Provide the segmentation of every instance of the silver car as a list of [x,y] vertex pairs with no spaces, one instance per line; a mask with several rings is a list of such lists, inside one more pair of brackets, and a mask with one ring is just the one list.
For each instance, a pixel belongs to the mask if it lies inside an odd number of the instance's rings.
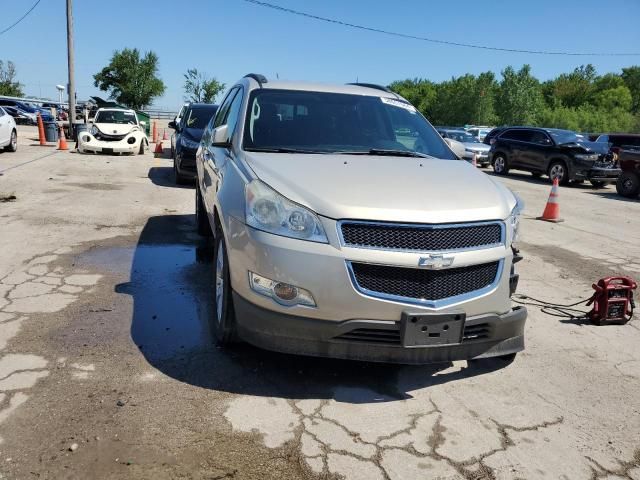
[[448,129],[440,129],[438,131],[443,138],[456,140],[464,145],[465,149],[465,153],[462,158],[471,162],[475,158],[476,162],[478,166],[487,166],[490,164],[489,159],[489,154],[490,146],[483,143],[474,136],[464,130]]
[[240,339],[265,349],[309,355],[415,364],[488,357],[512,357],[524,347],[525,308],[512,306],[510,296],[518,282],[513,265],[519,258],[513,243],[517,235],[521,205],[519,199],[500,183],[457,158],[426,119],[403,98],[382,87],[367,84],[327,85],[272,81],[251,73],[232,87],[204,132],[197,156],[196,216],[199,233],[213,236],[215,278],[211,331],[221,345]]

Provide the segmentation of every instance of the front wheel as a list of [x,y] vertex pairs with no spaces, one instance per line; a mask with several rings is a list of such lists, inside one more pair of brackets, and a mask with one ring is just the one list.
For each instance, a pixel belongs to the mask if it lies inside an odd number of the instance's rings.
[[10,140],[9,144],[5,149],[10,152],[16,152],[17,150],[17,134],[16,130],[13,130],[11,134]]
[[501,175],[505,175],[508,173],[509,169],[508,163],[505,154],[498,154],[494,157],[493,164],[493,169],[496,174]]
[[616,189],[619,194],[624,197],[631,198],[637,197],[640,193],[640,177],[636,174],[632,172],[623,172],[618,178],[616,185]]
[[145,152],[145,143],[143,138],[140,143],[140,145],[138,153],[139,155],[143,155]]
[[604,188],[607,184],[607,183],[603,181],[591,180],[590,182],[594,188],[599,189]]
[[228,260],[226,249],[226,245],[222,231],[219,228],[216,232],[214,246],[214,294],[213,311],[210,317],[210,326],[216,342],[220,345],[226,345],[234,343],[236,336],[236,325],[231,288]]
[[202,196],[198,185],[196,185],[196,192],[195,209],[197,229],[198,234],[204,237],[211,237],[212,233],[207,216],[206,210],[204,205]]
[[561,161],[553,161],[549,167],[548,171],[548,175],[551,181],[557,178],[560,185],[564,185],[568,184],[569,180],[568,172],[565,163]]
[[177,161],[174,157],[173,161],[174,179],[176,184],[179,185],[183,185],[187,183],[187,181],[179,172],[177,165]]

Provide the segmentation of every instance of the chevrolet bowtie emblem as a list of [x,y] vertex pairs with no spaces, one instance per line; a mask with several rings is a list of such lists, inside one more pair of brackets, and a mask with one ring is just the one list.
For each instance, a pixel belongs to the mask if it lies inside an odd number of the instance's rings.
[[446,257],[443,255],[437,255],[430,255],[427,257],[420,257],[418,262],[418,266],[423,268],[432,269],[441,269],[449,266],[453,264],[454,257]]

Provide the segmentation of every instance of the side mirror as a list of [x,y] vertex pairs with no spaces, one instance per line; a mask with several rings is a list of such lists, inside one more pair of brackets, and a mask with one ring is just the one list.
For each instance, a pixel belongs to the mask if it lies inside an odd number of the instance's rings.
[[228,135],[228,129],[227,125],[223,125],[214,129],[212,133],[212,146],[216,147],[229,148],[231,145]]
[[177,130],[177,125],[175,121],[171,121],[168,123],[168,127],[172,129]]

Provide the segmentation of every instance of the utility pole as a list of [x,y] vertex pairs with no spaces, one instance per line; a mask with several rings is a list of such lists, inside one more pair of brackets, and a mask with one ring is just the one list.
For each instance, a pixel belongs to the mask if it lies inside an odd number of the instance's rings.
[[74,56],[73,31],[73,25],[72,0],[66,0],[67,14],[67,35],[68,57],[68,81],[69,115],[70,128],[69,130],[70,136],[74,136],[74,126],[76,114],[75,109],[76,104],[75,91]]

